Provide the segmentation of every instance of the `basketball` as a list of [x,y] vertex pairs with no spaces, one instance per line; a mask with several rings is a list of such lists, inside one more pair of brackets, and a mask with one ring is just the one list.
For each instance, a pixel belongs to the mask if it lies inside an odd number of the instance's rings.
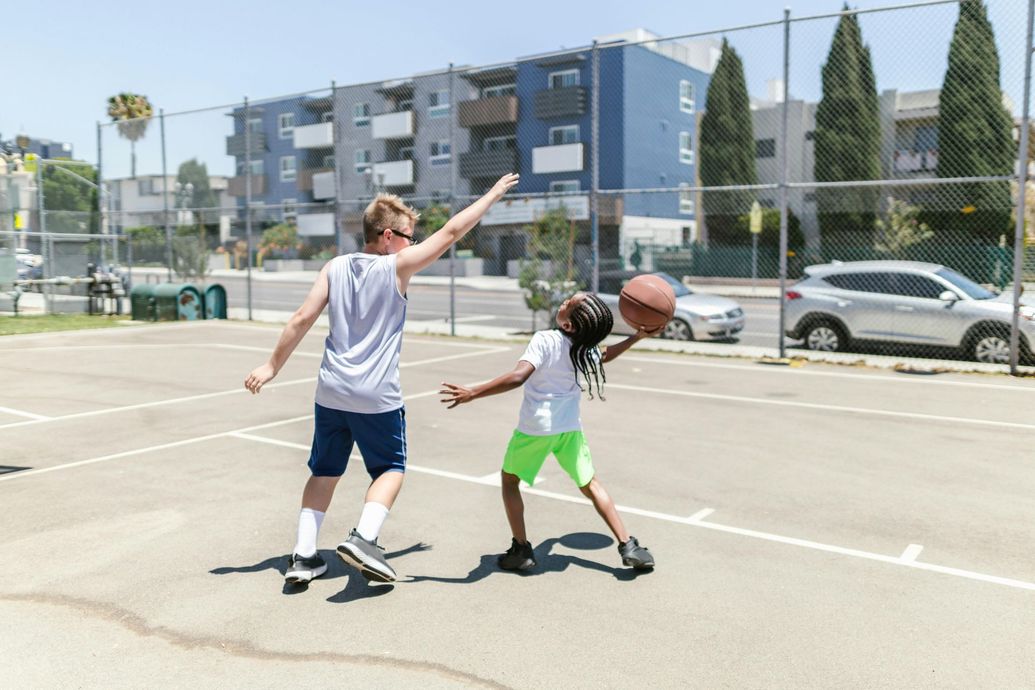
[[672,319],[675,308],[675,293],[671,286],[660,277],[648,274],[634,277],[621,290],[619,301],[619,311],[625,322],[634,328],[654,331],[663,327]]

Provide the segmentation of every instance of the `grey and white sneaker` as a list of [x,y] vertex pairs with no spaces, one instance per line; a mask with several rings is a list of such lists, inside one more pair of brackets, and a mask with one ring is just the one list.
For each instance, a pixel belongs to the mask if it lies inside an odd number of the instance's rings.
[[302,557],[293,553],[289,558],[288,567],[285,573],[285,582],[292,584],[304,584],[308,583],[313,579],[320,576],[326,572],[328,568],[326,563],[318,553],[310,557]]
[[632,567],[637,570],[648,570],[654,568],[655,563],[652,555],[646,547],[641,546],[636,538],[630,535],[629,540],[619,544],[618,550],[621,557],[623,565]]
[[337,546],[337,552],[342,560],[358,569],[365,578],[379,582],[394,582],[397,578],[396,572],[386,561],[382,553],[384,549],[377,544],[377,540],[369,541],[363,538],[354,528],[346,540]]

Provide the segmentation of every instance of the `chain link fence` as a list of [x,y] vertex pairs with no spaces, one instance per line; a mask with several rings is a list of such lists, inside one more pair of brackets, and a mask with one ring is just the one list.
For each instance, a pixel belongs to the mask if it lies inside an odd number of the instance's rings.
[[[64,179],[57,199],[18,204],[11,177],[21,174],[20,191],[32,187],[39,173],[7,171],[5,231],[25,250],[61,253],[40,239],[49,234],[112,236],[98,262],[131,265],[138,280],[247,278],[235,299],[249,310],[289,310],[259,295],[255,285],[269,273],[314,271],[333,256],[362,249],[362,211],[377,192],[396,193],[423,213],[417,234],[426,236],[510,171],[521,172],[521,185],[445,258],[428,269],[411,297],[411,319],[493,323],[514,329],[543,326],[561,293],[580,288],[614,293],[637,272],[664,272],[685,289],[679,323],[665,335],[683,338],[729,337],[791,355],[799,348],[885,353],[900,356],[978,357],[1005,365],[1029,352],[1028,315],[1013,286],[1035,278],[1035,255],[1027,246],[1029,216],[1027,93],[1030,34],[1004,28],[1031,24],[1023,6],[997,9],[995,26],[982,2],[952,0],[798,18],[786,12],[751,25],[666,38],[641,30],[596,39],[591,45],[484,66],[452,65],[427,72],[179,113],[98,125],[98,169],[42,173]],[[713,317],[709,294],[735,301],[743,321],[716,332]],[[83,249],[77,262],[95,258]]]

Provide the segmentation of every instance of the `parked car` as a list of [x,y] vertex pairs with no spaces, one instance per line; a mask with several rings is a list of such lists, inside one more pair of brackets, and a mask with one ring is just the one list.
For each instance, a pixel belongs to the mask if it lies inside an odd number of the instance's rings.
[[[854,341],[871,341],[955,349],[964,356],[981,362],[1008,363],[1013,294],[998,295],[944,265],[902,261],[868,261],[815,265],[805,269],[806,276],[786,291],[787,336],[802,340],[808,349],[826,351],[850,350]],[[1020,354],[1024,360],[1031,360],[1031,340],[1035,335],[1035,311],[1024,305],[1021,312]]]
[[26,249],[18,248],[16,251],[17,275],[17,279],[21,280],[42,278],[43,257],[39,255],[33,254]]
[[[745,322],[743,310],[738,303],[725,297],[692,291],[675,278],[661,271],[656,274],[672,286],[676,296],[676,307],[673,319],[666,326],[660,337],[676,340],[730,339],[742,330]],[[614,333],[631,334],[634,330],[621,318],[618,307],[619,294],[623,285],[642,272],[632,271],[602,272],[599,277],[599,296],[614,312],[615,320]]]

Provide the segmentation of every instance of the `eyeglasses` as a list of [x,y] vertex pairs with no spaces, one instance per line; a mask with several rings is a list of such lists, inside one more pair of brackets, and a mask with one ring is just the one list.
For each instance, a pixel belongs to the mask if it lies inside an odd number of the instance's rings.
[[412,234],[406,234],[397,230],[389,228],[390,232],[397,236],[407,239],[410,245],[415,245],[420,241]]

